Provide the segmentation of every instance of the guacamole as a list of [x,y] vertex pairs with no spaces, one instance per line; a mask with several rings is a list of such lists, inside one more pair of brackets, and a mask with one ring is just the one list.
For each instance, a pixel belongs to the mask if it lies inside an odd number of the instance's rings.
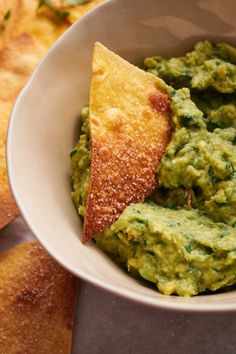
[[[192,296],[208,290],[213,291],[236,284],[236,90],[236,49],[228,44],[214,44],[207,40],[196,44],[194,50],[182,57],[168,59],[157,56],[144,59],[144,69],[164,79],[171,101],[172,136],[157,172],[158,188],[145,202],[128,206],[113,225],[95,237],[95,243],[118,263],[129,271],[131,275],[154,283],[161,293],[169,295]],[[71,153],[72,169],[72,197],[79,213],[83,218],[86,213],[86,199],[88,191],[91,155],[89,124],[89,110],[86,106],[82,112],[82,125],[80,139]]]
[[126,265],[130,272],[139,274],[145,279],[156,284],[159,290],[165,294],[194,295],[207,289],[214,290],[234,284],[236,280],[236,244],[235,229],[224,224],[214,222],[200,214],[196,209],[185,209],[175,210],[148,203],[141,203],[128,206],[116,222],[107,230],[95,238],[98,246],[106,251],[120,263]]

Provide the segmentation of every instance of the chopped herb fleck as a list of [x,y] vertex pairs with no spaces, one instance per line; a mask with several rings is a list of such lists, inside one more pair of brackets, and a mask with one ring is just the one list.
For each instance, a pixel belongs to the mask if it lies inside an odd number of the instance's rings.
[[38,7],[38,9],[42,8],[44,6],[48,8],[54,14],[57,19],[63,21],[67,20],[67,19],[70,14],[68,11],[61,10],[59,9],[51,3],[51,0],[40,0]]
[[175,155],[184,148],[186,144],[182,144],[182,145],[177,146],[175,151]]
[[77,150],[77,148],[73,148],[75,149],[71,150],[70,154],[70,158],[71,157],[76,154]]
[[184,115],[180,117],[182,125],[184,126],[188,126],[190,122],[191,122],[194,117],[191,115]]
[[0,25],[0,31],[4,31],[4,30],[9,19],[11,15],[11,9],[9,9],[4,15]]
[[215,201],[217,200],[214,201],[216,205],[220,207],[229,205],[229,202],[225,201]]

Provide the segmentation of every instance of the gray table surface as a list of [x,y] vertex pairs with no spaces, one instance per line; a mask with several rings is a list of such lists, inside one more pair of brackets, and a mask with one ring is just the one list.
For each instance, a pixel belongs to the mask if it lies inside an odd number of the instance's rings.
[[[236,313],[201,314],[165,311],[138,304],[116,296],[83,281],[79,281],[76,318],[74,330],[72,354],[150,354],[154,353],[161,354],[236,354]],[[17,220],[9,225],[0,232],[0,252],[22,242],[32,240],[34,236],[19,217]]]

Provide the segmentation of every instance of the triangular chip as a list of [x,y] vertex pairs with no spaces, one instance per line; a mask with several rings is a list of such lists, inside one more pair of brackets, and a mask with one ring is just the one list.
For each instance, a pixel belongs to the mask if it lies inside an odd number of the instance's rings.
[[33,37],[27,34],[23,34],[13,41],[7,46],[0,50],[0,229],[16,217],[20,213],[11,194],[8,183],[6,168],[5,153],[5,149],[6,135],[8,123],[13,104],[20,91],[39,60],[42,57],[44,50],[41,45],[36,42]]
[[53,260],[41,247],[38,243],[26,243],[0,254],[0,352],[10,354],[20,353],[55,354],[67,354],[71,353],[72,334],[76,293],[76,279]]
[[27,34],[23,34],[13,41],[6,47],[0,50],[0,229],[16,217],[19,213],[18,209],[11,194],[8,183],[7,175],[6,171],[5,150],[6,135],[9,117],[14,101],[31,73],[44,52],[43,48],[35,41],[33,37]]
[[142,201],[151,194],[157,185],[156,172],[161,158],[164,152],[170,137],[169,98],[165,91],[164,83],[155,76],[132,65],[97,42],[94,49],[93,66],[93,74],[90,92],[90,122],[92,154],[90,181],[86,209],[86,214],[84,226],[84,242],[111,225],[128,204]]
[[[45,50],[50,47],[59,36],[72,24],[77,21],[80,17],[98,4],[104,1],[102,0],[94,0],[88,1],[74,0],[69,1],[55,0],[46,0],[42,1],[38,0],[5,0],[0,2],[0,46],[8,45],[10,41],[11,41],[23,33],[27,33],[33,36],[40,43],[45,46]],[[6,22],[3,17],[10,11],[9,17]]]
[[[0,229],[6,225],[9,222],[14,219],[19,215],[19,211],[13,198],[9,187],[6,168],[5,147],[6,135],[8,123],[9,118],[12,107],[12,100],[6,101],[2,101],[0,96]],[[0,61],[1,63],[1,58]],[[1,78],[1,73],[0,76]],[[1,87],[1,82],[0,85]],[[1,97],[1,92],[0,95]]]
[[[82,15],[97,4],[104,0],[95,0],[82,4],[76,2],[69,4],[65,4],[58,0],[48,1],[24,0],[5,0],[0,2],[0,107],[0,229],[15,218],[20,213],[10,191],[6,172],[5,153],[5,147],[6,133],[9,117],[15,100],[20,91],[23,87],[36,65],[47,49],[66,29]],[[57,14],[66,14],[68,11],[68,17],[60,18]]]

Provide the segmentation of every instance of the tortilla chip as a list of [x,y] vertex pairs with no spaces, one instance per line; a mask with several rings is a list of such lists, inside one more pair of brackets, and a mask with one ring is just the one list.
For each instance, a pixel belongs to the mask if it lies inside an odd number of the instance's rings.
[[60,12],[67,12],[70,14],[63,20],[56,16],[54,11],[50,10],[47,6],[42,6],[39,10],[38,7],[40,0],[7,0],[6,3],[0,4],[0,18],[3,18],[4,14],[11,8],[11,15],[0,38],[3,45],[7,45],[11,41],[23,33],[28,33],[34,36],[41,44],[45,46],[45,50],[54,43],[57,38],[72,24],[80,18],[84,14],[96,5],[104,1],[102,0],[94,0],[81,5],[68,5],[64,4],[60,1],[54,0],[50,1],[51,5]]
[[[21,11],[23,3],[22,0],[3,0],[5,1],[0,1],[0,48],[1,48],[12,39],[11,35],[15,28],[19,22],[21,14]],[[4,21],[4,17],[10,10],[10,14],[8,19],[5,23]]]
[[44,53],[44,47],[39,44],[31,35],[24,33],[12,42],[6,47],[0,51],[0,100],[12,100],[12,105],[17,96],[40,59]]
[[19,215],[19,212],[11,193],[9,188],[7,175],[6,171],[5,152],[5,143],[7,126],[8,122],[8,118],[10,114],[12,106],[11,101],[6,102],[0,101],[0,229],[9,222],[14,219]]
[[157,186],[156,172],[160,161],[170,137],[169,98],[165,92],[164,83],[155,76],[144,71],[130,64],[97,42],[94,49],[93,66],[93,74],[90,92],[90,122],[92,153],[90,182],[86,208],[86,214],[84,226],[84,241],[88,240],[111,225],[125,208],[128,204],[140,202],[150,195]]
[[43,54],[43,48],[29,35],[23,34],[9,45],[0,51],[0,229],[17,216],[19,212],[10,192],[7,178],[6,167],[5,153],[6,133],[10,114],[14,101],[40,58]]
[[18,37],[23,33],[27,33],[31,35],[35,36],[40,43],[45,46],[45,52],[49,46],[70,26],[63,21],[56,23],[49,18],[49,17],[42,14],[38,11],[38,7],[39,1],[35,0],[7,0],[5,4],[5,1],[0,4],[0,20],[4,15],[10,8],[11,12],[9,19],[6,24],[4,29],[1,31],[0,42],[2,46],[6,46],[12,41]]
[[10,354],[22,353],[43,354],[67,354],[71,353],[72,332],[74,315],[76,292],[76,279],[53,260],[41,247],[38,243],[27,243],[16,247],[0,255],[0,352]]
[[[67,28],[87,11],[104,0],[95,0],[82,5],[70,6],[66,6],[59,1],[53,0],[53,4],[60,10],[69,12],[68,20],[64,21],[56,20],[55,16],[44,6],[38,11],[39,0],[5,0],[0,3],[0,48],[5,47],[0,52],[0,229],[17,216],[19,212],[13,199],[9,188],[6,173],[5,150],[6,133],[9,117],[14,101],[41,57],[54,42]],[[4,17],[10,9],[10,15],[6,23],[2,27]]]

